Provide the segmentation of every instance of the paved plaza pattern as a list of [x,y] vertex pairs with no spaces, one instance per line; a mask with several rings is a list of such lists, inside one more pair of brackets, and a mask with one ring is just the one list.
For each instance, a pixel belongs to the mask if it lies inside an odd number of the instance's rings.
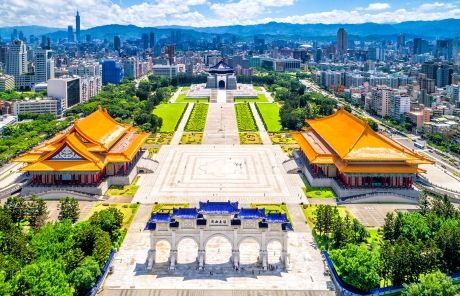
[[[233,103],[224,103],[225,91],[221,93],[217,103],[210,103],[202,145],[176,145],[191,110],[189,106],[171,145],[164,145],[153,158],[160,164],[154,173],[140,175],[138,182],[139,188],[132,201],[142,204],[112,265],[114,271],[106,278],[103,295],[288,295],[333,295],[331,279],[324,274],[324,263],[298,203],[307,201],[302,190],[303,182],[298,174],[287,174],[282,164],[289,158],[278,145],[272,145],[260,117],[256,114],[256,121],[264,136],[264,145],[240,145],[235,112]],[[168,261],[171,247],[167,241],[156,241],[155,264],[152,271],[147,271],[147,257],[150,244],[150,231],[144,230],[154,203],[189,203],[191,207],[196,207],[200,201],[238,201],[241,207],[250,207],[250,203],[287,203],[294,231],[288,233],[287,250],[289,257],[288,269],[280,262],[282,246],[279,242],[268,243],[267,250],[269,269],[264,271],[258,262],[259,243],[248,238],[239,245],[240,257],[240,268],[235,271],[230,260],[233,246],[225,237],[218,235],[208,241],[205,247],[206,264],[204,270],[198,270],[197,259],[198,247],[193,239],[182,239],[177,246],[177,262],[175,271],[168,270]]]
[[239,137],[237,125],[236,120],[236,115],[233,103],[213,103],[209,105],[207,117],[206,124],[204,132],[203,144],[222,145],[239,145]]
[[300,184],[300,177],[287,175],[282,166],[282,161],[288,159],[278,146],[253,145],[179,145],[179,146],[163,146],[157,156],[160,167],[154,175],[143,175],[139,182],[140,188],[134,198],[134,202],[148,203],[159,202],[180,202],[189,201],[196,202],[206,200],[220,201],[235,200],[246,202],[300,202],[298,195],[292,196],[287,185],[289,178],[297,177]]

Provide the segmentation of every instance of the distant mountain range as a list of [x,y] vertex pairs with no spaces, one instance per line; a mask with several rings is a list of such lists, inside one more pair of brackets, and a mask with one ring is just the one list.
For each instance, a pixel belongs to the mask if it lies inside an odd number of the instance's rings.
[[[317,38],[330,39],[335,37],[338,28],[342,27],[346,29],[350,35],[360,38],[377,39],[392,37],[402,32],[409,37],[423,37],[432,39],[441,38],[450,38],[460,36],[460,19],[447,19],[436,21],[414,21],[391,24],[363,23],[364,24],[299,24],[279,23],[273,22],[264,24],[250,25],[240,25],[213,27],[190,27],[174,26],[152,27],[139,27],[132,25],[109,25],[96,27],[85,30],[82,30],[82,36],[89,34],[94,38],[102,39],[106,38],[111,39],[115,35],[119,35],[123,38],[138,38],[142,33],[155,32],[157,39],[164,37],[169,37],[172,30],[180,30],[183,36],[195,38],[206,37],[217,34],[236,35],[245,38],[258,34],[267,36],[269,38],[287,37],[307,39],[314,37]],[[66,38],[67,34],[66,29],[35,26],[20,26],[16,27],[6,27],[0,28],[0,36],[8,40],[13,28],[23,32],[25,36],[34,35],[38,36],[43,35],[50,35],[53,39]]]

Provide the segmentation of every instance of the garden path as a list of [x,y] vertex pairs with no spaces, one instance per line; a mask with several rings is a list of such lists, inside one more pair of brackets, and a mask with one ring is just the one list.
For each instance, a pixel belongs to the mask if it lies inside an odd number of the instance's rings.
[[187,107],[175,133],[170,144],[172,145],[176,145],[180,143],[180,140],[182,136],[184,129],[187,123],[194,106],[194,103],[189,103]]
[[255,103],[251,102],[250,104],[249,102],[250,108],[258,128],[260,136],[264,145],[270,145],[272,144],[270,138],[261,118],[259,114],[255,105]]

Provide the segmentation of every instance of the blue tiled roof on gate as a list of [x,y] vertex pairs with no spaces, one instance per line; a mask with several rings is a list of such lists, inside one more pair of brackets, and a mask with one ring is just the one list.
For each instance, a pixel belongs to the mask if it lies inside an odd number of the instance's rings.
[[199,207],[198,212],[202,214],[217,214],[215,215],[223,214],[225,215],[230,214],[237,214],[239,211],[238,206],[238,202],[229,202],[231,201],[223,202],[212,202],[209,201],[205,202],[199,202]]
[[282,230],[287,231],[293,231],[293,228],[291,223],[283,223],[282,226]]
[[197,209],[195,208],[175,208],[173,209],[172,218],[175,219],[196,219],[198,216],[199,215]]
[[168,223],[171,221],[171,217],[169,213],[153,213],[149,221],[149,223]]
[[265,217],[265,209],[253,208],[242,208],[239,213],[237,217],[237,218],[244,219],[260,219]]
[[285,213],[268,213],[265,220],[268,223],[285,223],[289,222]]

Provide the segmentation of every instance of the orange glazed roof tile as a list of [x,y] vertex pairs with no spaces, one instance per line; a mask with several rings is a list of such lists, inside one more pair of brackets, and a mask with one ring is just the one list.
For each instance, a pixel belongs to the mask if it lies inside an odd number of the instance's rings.
[[363,160],[392,161],[394,160],[432,164],[432,162],[424,157],[406,148],[381,134],[374,131],[369,127],[367,123],[359,119],[341,108],[334,114],[323,118],[306,121],[309,125],[329,147],[331,147],[340,158],[347,160]]
[[[118,124],[105,112],[100,109],[87,117],[76,122],[74,126],[69,129],[64,133],[60,133],[51,139],[42,143],[27,153],[15,159],[16,162],[25,162],[29,164],[21,169],[24,171],[100,171],[110,162],[128,162],[132,160],[136,154],[141,148],[149,134],[140,132],[131,126]],[[101,123],[96,125],[94,122]],[[91,121],[94,125],[90,126]]]

